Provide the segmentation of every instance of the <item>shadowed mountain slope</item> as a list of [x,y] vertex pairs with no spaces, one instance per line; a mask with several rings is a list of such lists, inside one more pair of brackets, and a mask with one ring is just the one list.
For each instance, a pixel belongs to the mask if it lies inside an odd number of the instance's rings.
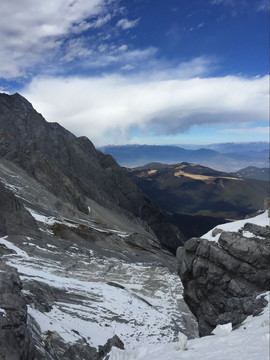
[[22,168],[50,191],[62,200],[71,203],[77,209],[85,213],[89,213],[89,204],[87,199],[91,199],[103,206],[117,213],[124,214],[131,219],[149,226],[164,246],[170,248],[176,248],[184,239],[178,230],[171,225],[167,224],[162,213],[128,178],[122,169],[110,155],[106,155],[96,150],[90,140],[85,137],[76,137],[57,123],[48,123],[40,114],[35,111],[30,103],[18,93],[12,95],[0,94],[0,156],[16,164]]
[[174,165],[160,166],[152,163],[136,169],[126,170],[133,180],[142,190],[142,191],[161,207],[173,213],[179,213],[191,215],[206,215],[214,217],[219,217],[235,219],[243,217],[263,207],[264,198],[268,197],[269,186],[268,182],[249,179],[240,178],[224,172],[220,172],[203,166],[186,163],[182,163]]
[[252,179],[265,181],[269,181],[270,179],[269,172],[269,168],[259,168],[252,166],[250,166],[243,169],[241,169],[234,173],[230,173],[233,175],[231,176],[236,176],[241,177],[247,179]]

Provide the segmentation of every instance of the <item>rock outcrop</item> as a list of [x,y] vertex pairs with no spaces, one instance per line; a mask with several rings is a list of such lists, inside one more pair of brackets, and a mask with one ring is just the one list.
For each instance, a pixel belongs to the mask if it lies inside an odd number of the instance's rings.
[[[239,232],[228,232],[220,230],[221,234],[217,242],[201,238],[192,238],[183,247],[178,249],[177,254],[179,265],[179,273],[184,286],[184,297],[191,310],[198,319],[200,335],[208,335],[219,324],[232,323],[234,327],[239,324],[249,315],[258,315],[267,302],[264,298],[257,296],[270,288],[270,274],[269,270],[270,250],[270,228],[248,223]],[[246,231],[253,234],[253,237],[244,237]]]
[[2,261],[0,261],[0,359],[15,360],[30,360],[34,359],[34,347],[32,337],[27,325],[27,308],[26,303],[21,293],[22,285],[16,269],[7,265]]
[[12,191],[7,188],[0,182],[0,236],[21,234],[19,235],[32,235],[38,231],[38,227],[35,221],[31,215],[24,207],[19,199],[15,197]]

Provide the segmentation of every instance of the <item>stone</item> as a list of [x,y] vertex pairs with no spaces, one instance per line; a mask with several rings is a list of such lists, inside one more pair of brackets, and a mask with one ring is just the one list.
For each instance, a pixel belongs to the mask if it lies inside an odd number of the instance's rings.
[[227,232],[223,231],[220,236],[218,243],[204,239],[192,239],[187,241],[185,245],[177,250],[178,267],[178,271],[184,286],[184,298],[197,319],[199,324],[199,332],[201,336],[209,335],[216,326],[220,324],[231,323],[234,327],[239,325],[247,316],[259,314],[265,305],[266,300],[263,297],[258,299],[258,295],[266,291],[270,290],[270,273],[269,269],[270,257],[270,248],[268,232],[267,228],[255,227],[249,225],[245,228],[263,238],[246,238],[240,233]]
[[98,352],[100,359],[104,359],[104,358],[111,350],[113,346],[118,348],[124,350],[124,344],[121,340],[117,335],[114,335],[112,338],[108,339],[105,345],[101,346],[99,346]]

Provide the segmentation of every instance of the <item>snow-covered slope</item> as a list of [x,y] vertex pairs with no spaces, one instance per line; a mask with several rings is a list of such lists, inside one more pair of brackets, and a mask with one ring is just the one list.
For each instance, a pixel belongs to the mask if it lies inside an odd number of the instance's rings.
[[[177,274],[170,272],[168,268],[157,263],[130,262],[114,257],[103,256],[86,242],[78,244],[65,239],[56,239],[52,230],[56,224],[65,228],[79,228],[81,224],[54,217],[47,217],[28,208],[48,237],[46,243],[31,237],[6,236],[0,239],[1,244],[12,250],[12,254],[5,255],[4,259],[6,263],[17,268],[23,284],[23,291],[28,301],[28,312],[36,321],[44,337],[50,332],[56,332],[62,337],[64,341],[74,343],[81,339],[87,339],[88,344],[95,347],[103,344],[115,334],[119,336],[127,348],[131,349],[146,344],[164,343],[175,339],[179,330],[183,331],[190,337],[194,337],[197,333],[197,325],[182,297],[183,288],[181,281]],[[129,234],[119,230],[112,229],[98,228],[94,221],[90,219],[88,225],[92,231],[107,235],[113,233],[114,239],[122,242]],[[36,299],[37,287],[42,290],[42,299]],[[47,289],[49,285],[49,295]]]
[[263,295],[268,301],[268,305],[260,316],[256,317],[249,316],[239,328],[223,335],[212,335],[187,341],[186,350],[181,350],[178,342],[173,342],[166,344],[153,345],[142,347],[132,351],[128,350],[121,350],[113,348],[110,355],[110,360],[151,360],[155,359],[162,360],[177,360],[181,359],[192,360],[252,360],[269,360],[269,343],[270,339],[269,328],[269,293]]
[[[64,202],[14,164],[2,160],[0,164],[0,179],[6,190],[7,199],[11,198],[11,204],[8,210],[8,227],[2,226],[8,235],[0,237],[0,253],[3,261],[17,269],[23,286],[22,291],[27,303],[29,317],[28,324],[39,352],[44,353],[44,349],[53,349],[46,359],[74,359],[71,352],[64,358],[63,353],[73,346],[73,350],[84,347],[100,347],[116,335],[122,340],[127,350],[150,344],[165,343],[176,339],[179,329],[191,338],[198,335],[197,323],[183,299],[183,287],[180,279],[176,272],[177,264],[175,257],[166,250],[162,249],[153,233],[144,228],[139,221],[134,221],[123,214],[118,214],[87,197],[88,214],[81,213],[69,203]],[[19,208],[15,216],[20,216],[19,210],[23,209],[33,221],[35,228],[30,227],[31,233],[19,231],[27,225],[19,221],[15,230],[11,228],[14,221],[14,207]],[[7,310],[0,305],[0,317]],[[83,359],[88,359],[89,355],[84,355]],[[7,195],[11,191],[14,197]]]
[[[236,221],[224,224],[219,225],[202,236],[202,238],[206,239],[210,241],[214,241],[217,242],[220,236],[221,232],[225,231],[228,232],[236,232],[241,231],[245,224],[249,223],[265,227],[270,225],[270,219],[268,216],[268,211],[265,211],[253,217],[248,218],[243,220]],[[254,237],[254,234],[251,233],[247,231],[244,231],[243,234],[246,237]]]
[[[111,349],[110,360],[151,360],[155,359],[162,360],[177,360],[181,359],[192,360],[254,360],[269,360],[270,354],[270,292],[264,292],[256,298],[265,298],[268,302],[268,304],[259,316],[250,316],[236,329],[232,330],[231,323],[219,325],[213,330],[212,335],[194,339],[188,340],[185,347],[182,346],[181,333],[178,342],[170,342],[166,344],[159,344],[143,346],[133,350],[122,350],[115,348]],[[269,221],[268,212],[266,211],[248,219],[220,225],[207,233],[201,238],[217,242],[222,231],[231,232],[240,232],[248,238],[255,235],[243,230],[245,224],[249,223],[265,227],[269,227]]]

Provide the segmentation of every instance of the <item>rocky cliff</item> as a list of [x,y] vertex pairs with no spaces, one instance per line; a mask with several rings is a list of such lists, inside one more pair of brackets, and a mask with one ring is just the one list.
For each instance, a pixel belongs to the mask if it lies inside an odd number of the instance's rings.
[[[34,343],[29,329],[27,325],[27,308],[25,300],[21,292],[22,286],[18,273],[14,268],[7,265],[0,259],[0,359],[17,360],[21,359],[30,360],[34,359]],[[1,247],[0,252],[1,256],[10,251]]]
[[110,155],[106,155],[96,150],[90,140],[85,137],[78,138],[56,123],[48,123],[40,114],[35,111],[30,103],[18,93],[12,95],[0,94],[0,157],[15,163],[59,198],[66,202],[71,203],[77,209],[87,214],[89,206],[87,199],[95,200],[99,204],[117,213],[124,214],[133,220],[137,219],[141,224],[145,223],[149,230],[151,229],[158,238],[161,244],[170,249],[176,249],[177,245],[183,244],[184,238],[178,229],[167,223],[162,213],[128,178],[122,169]]
[[269,220],[266,213],[257,217],[258,219],[264,218],[264,226],[256,224],[256,218],[245,221],[240,223],[238,231],[235,224],[228,224],[218,227],[203,238],[192,238],[183,247],[178,249],[177,254],[180,276],[184,286],[184,297],[190,308],[195,315],[199,323],[199,330],[201,335],[208,335],[219,324],[232,323],[234,327],[238,325],[249,315],[258,315],[266,304],[266,300],[258,295],[270,289],[270,273],[269,269],[270,259],[270,237]]

